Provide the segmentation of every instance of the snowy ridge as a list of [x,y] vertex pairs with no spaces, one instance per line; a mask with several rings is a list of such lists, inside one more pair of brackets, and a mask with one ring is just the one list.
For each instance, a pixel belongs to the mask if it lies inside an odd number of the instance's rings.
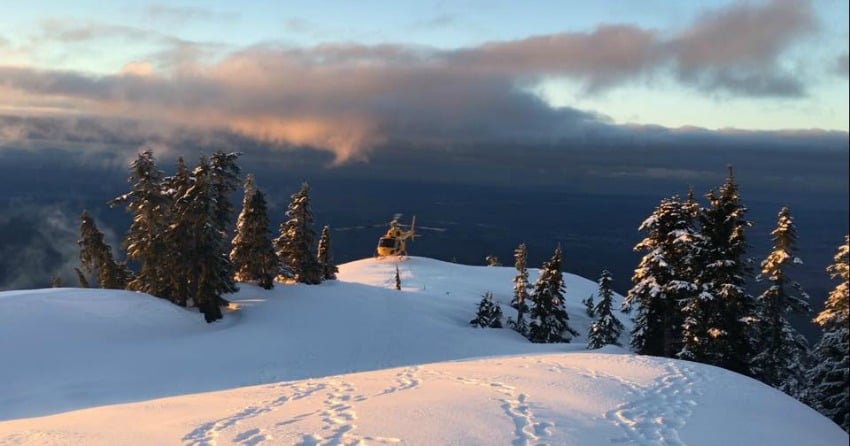
[[[508,316],[514,268],[466,266],[413,257],[404,261],[367,259],[340,266],[339,281],[315,286],[281,285],[270,291],[247,285],[231,299],[240,307],[209,327],[197,313],[139,293],[70,289],[0,292],[0,339],[13,340],[0,346],[0,444],[123,444],[248,445],[437,444],[584,445],[847,444],[847,434],[813,410],[758,382],[714,367],[667,359],[634,356],[614,346],[588,353],[583,342],[589,323],[580,300],[597,291],[595,282],[566,274],[566,298],[572,326],[583,334],[571,344],[534,345],[508,329],[476,329],[467,325],[483,292],[492,291]],[[400,269],[403,291],[391,290],[396,264]]]

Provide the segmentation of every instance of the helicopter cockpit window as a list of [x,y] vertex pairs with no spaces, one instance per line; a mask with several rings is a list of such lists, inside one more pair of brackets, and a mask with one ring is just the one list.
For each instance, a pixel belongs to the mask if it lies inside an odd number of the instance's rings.
[[379,241],[379,245],[380,247],[389,248],[394,248],[395,246],[395,239],[391,238],[381,238]]

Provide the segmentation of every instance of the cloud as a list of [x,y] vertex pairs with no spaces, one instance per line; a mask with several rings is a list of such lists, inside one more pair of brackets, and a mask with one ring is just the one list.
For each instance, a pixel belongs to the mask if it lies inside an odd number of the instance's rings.
[[563,77],[576,80],[589,95],[672,68],[678,81],[697,89],[749,96],[798,96],[805,93],[800,80],[792,73],[781,71],[779,57],[815,27],[808,2],[777,0],[762,4],[738,4],[703,15],[678,33],[666,34],[630,25],[604,25],[588,32],[561,33],[449,50],[411,45],[338,43],[299,48],[266,43],[222,54],[222,47],[185,41],[137,28],[90,23],[51,22],[45,28],[53,38],[83,41],[105,36],[158,39],[168,45],[145,62],[132,62],[117,74],[95,76],[77,72],[0,66],[0,85],[17,92],[7,106],[21,108],[37,101],[49,101],[53,107],[65,107],[68,113],[99,116],[122,116],[132,119],[205,129],[222,128],[274,143],[325,148],[334,152],[339,161],[366,156],[372,147],[397,141],[430,144],[499,141],[552,142],[567,138],[579,139],[613,129],[606,117],[590,112],[549,106],[528,89],[544,78]]
[[799,96],[803,94],[803,83],[792,74],[783,71],[778,62],[778,56],[802,37],[815,31],[817,27],[810,2],[801,0],[774,0],[762,5],[746,3],[732,5],[723,9],[706,13],[684,32],[672,39],[668,45],[678,69],[678,75],[684,82],[695,82],[697,86],[708,90],[725,89],[734,93],[756,96]]
[[170,24],[183,24],[190,21],[214,21],[219,22],[237,20],[239,19],[239,13],[215,11],[211,9],[192,7],[177,7],[160,4],[154,4],[146,7],[143,12],[144,17],[152,21]]
[[838,56],[835,62],[835,72],[839,75],[846,77],[850,76],[850,56],[847,52],[845,54]]

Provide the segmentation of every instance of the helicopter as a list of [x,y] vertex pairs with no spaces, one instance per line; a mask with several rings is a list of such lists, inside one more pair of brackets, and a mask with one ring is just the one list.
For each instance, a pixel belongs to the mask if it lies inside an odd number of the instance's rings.
[[[385,234],[379,238],[376,250],[376,257],[401,256],[407,255],[407,248],[406,244],[408,239],[412,240],[419,235],[415,233],[415,216],[413,217],[410,225],[404,225],[399,223],[400,214],[396,214],[389,223],[389,228]],[[409,230],[404,228],[409,226]]]

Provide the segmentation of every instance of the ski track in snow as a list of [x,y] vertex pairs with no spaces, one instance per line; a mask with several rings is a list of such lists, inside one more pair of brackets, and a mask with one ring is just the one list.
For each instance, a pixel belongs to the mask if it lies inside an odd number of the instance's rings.
[[528,401],[528,394],[521,392],[517,393],[517,389],[513,386],[496,381],[487,381],[473,378],[455,377],[456,381],[466,385],[482,386],[496,392],[503,397],[499,399],[503,411],[514,423],[514,433],[515,437],[511,444],[515,446],[548,446],[544,439],[551,435],[554,424],[550,422],[537,420]]
[[671,446],[682,446],[686,444],[679,438],[679,429],[685,425],[696,403],[694,398],[700,394],[697,384],[703,380],[702,375],[689,366],[679,365],[672,362],[665,367],[667,373],[656,379],[652,385],[645,388],[633,387],[637,397],[630,402],[623,404],[606,414],[606,419],[621,427],[625,433],[625,437],[612,438],[610,442],[618,444],[634,444],[644,446],[666,445]]

